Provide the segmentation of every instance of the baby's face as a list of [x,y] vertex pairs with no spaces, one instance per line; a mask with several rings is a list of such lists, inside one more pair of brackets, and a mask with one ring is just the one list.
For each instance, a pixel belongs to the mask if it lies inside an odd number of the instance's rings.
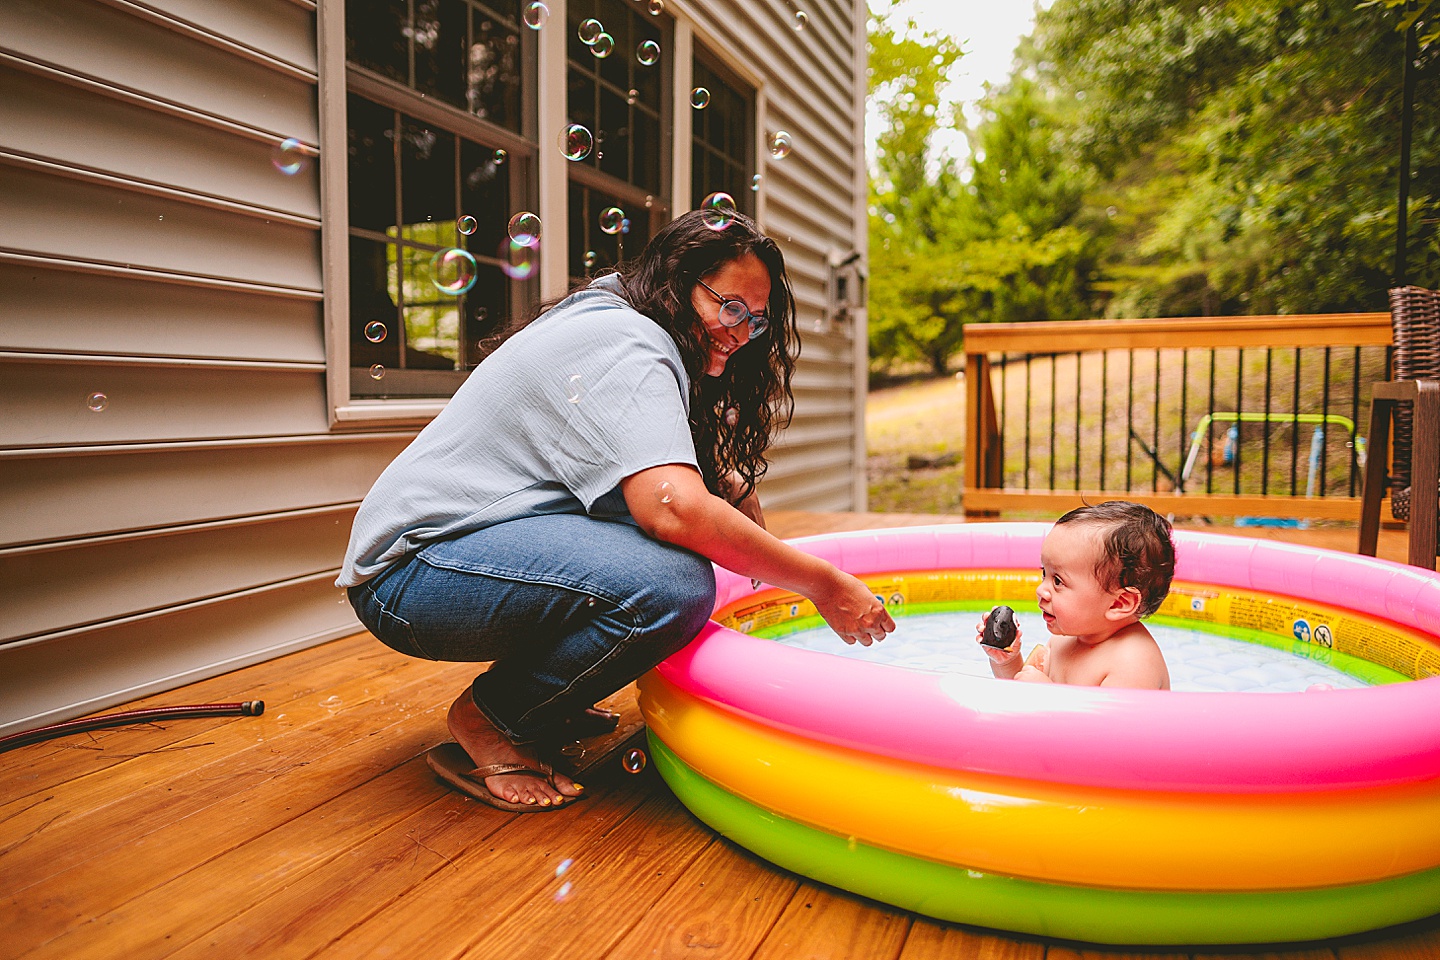
[[1075,636],[1083,640],[1092,635],[1107,636],[1113,625],[1105,616],[1118,591],[1106,591],[1096,576],[1097,563],[1103,554],[1097,527],[1079,523],[1053,527],[1043,542],[1041,554],[1042,578],[1036,592],[1041,612],[1050,633],[1059,636]]

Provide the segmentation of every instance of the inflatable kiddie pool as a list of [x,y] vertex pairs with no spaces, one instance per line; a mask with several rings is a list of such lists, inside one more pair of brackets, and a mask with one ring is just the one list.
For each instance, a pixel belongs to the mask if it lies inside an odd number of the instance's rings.
[[[803,599],[719,570],[716,615],[695,641],[641,680],[641,700],[655,765],[684,805],[723,835],[795,873],[935,918],[1043,936],[1112,944],[1262,943],[1330,938],[1429,916],[1440,908],[1440,580],[1432,573],[1383,561],[1259,540],[1176,531],[1177,572],[1170,596],[1158,614],[1347,665],[1380,685],[1293,693],[1190,693],[1021,684],[955,674],[936,675],[794,648],[749,634],[815,621],[815,609]],[[1050,525],[994,523],[841,534],[793,541],[864,579],[895,613],[1033,603],[1040,544]]]

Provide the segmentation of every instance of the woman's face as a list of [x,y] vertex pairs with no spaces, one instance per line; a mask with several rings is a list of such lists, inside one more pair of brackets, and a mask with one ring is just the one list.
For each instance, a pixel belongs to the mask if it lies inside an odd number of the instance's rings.
[[703,280],[710,290],[697,283],[692,290],[692,305],[703,324],[709,348],[709,359],[705,374],[712,377],[721,375],[730,356],[748,342],[750,325],[744,321],[730,328],[720,322],[721,299],[741,301],[756,317],[766,315],[771,291],[771,281],[768,269],[755,254],[748,252],[735,259],[724,262]]

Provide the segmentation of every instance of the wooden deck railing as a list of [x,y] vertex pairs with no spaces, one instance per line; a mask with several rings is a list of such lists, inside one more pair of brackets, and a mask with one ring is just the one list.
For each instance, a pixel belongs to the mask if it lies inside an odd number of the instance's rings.
[[1365,445],[1355,426],[1368,424],[1369,384],[1388,378],[1392,326],[1387,313],[1253,317],[1049,322],[968,326],[965,330],[967,417],[964,510],[975,516],[1018,511],[1056,513],[1085,502],[1122,498],[1146,503],[1163,513],[1194,515],[1358,520]]

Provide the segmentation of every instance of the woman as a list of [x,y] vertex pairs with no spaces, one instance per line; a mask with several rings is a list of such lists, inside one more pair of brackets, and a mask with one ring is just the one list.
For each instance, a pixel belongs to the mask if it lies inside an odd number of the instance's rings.
[[463,384],[446,408],[380,476],[358,512],[338,586],[345,587],[361,620],[382,642],[407,655],[447,661],[494,661],[452,704],[446,722],[456,742],[432,750],[429,763],[450,784],[496,808],[526,812],[557,809],[583,794],[583,787],[540,760],[544,744],[613,727],[614,718],[591,707],[694,639],[713,609],[715,586],[711,562],[807,597],[845,642],[868,644],[894,629],[894,621],[861,581],[766,534],[756,491],[772,434],[790,414],[794,305],[779,247],[744,216],[722,223],[693,211],[668,224],[634,261],[569,296],[503,342]]

